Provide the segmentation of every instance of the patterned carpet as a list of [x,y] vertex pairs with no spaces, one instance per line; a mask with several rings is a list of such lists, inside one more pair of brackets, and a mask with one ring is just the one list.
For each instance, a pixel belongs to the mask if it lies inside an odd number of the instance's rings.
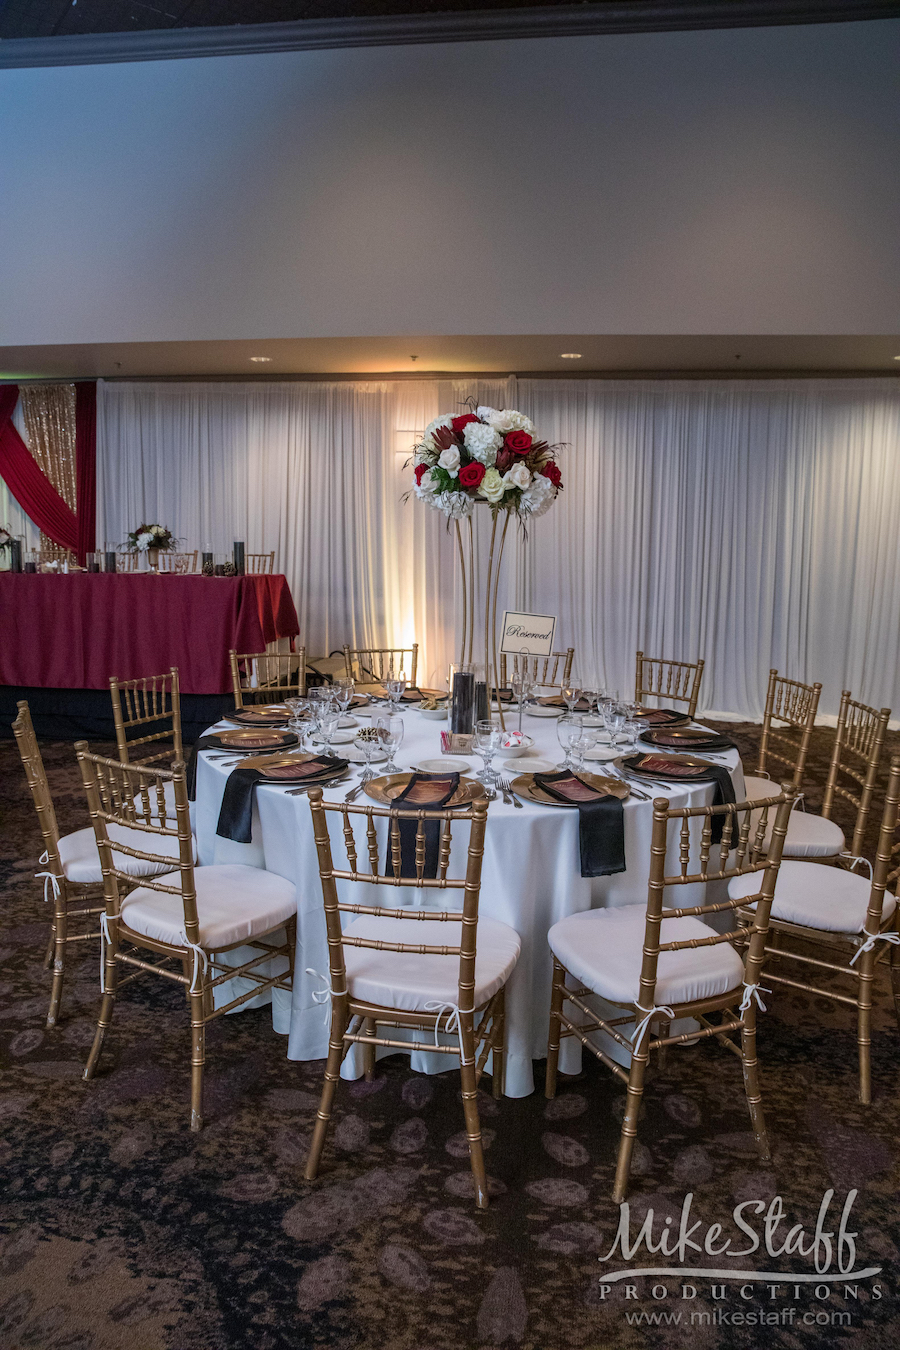
[[[863,1110],[856,1102],[856,1050],[851,1015],[823,999],[779,992],[762,1021],[759,1056],[774,1162],[762,1167],[754,1154],[737,1061],[708,1042],[673,1052],[647,1088],[631,1202],[632,1240],[651,1206],[655,1234],[693,1192],[694,1241],[719,1222],[735,1251],[751,1245],[731,1220],[735,1205],[749,1200],[745,1221],[761,1232],[761,1209],[780,1193],[786,1215],[773,1240],[777,1251],[791,1225],[804,1224],[808,1243],[825,1190],[836,1191],[825,1226],[835,1237],[846,1192],[859,1188],[848,1226],[856,1235],[856,1268],[882,1267],[878,1277],[816,1284],[741,1283],[702,1277],[638,1277],[603,1288],[603,1271],[652,1266],[724,1267],[726,1260],[689,1251],[685,1261],[646,1252],[600,1262],[613,1245],[620,1214],[609,1198],[624,1089],[596,1062],[562,1083],[558,1097],[482,1102],[493,1194],[491,1210],[479,1215],[472,1205],[457,1076],[414,1076],[400,1056],[380,1062],[375,1082],[343,1085],[319,1183],[302,1181],[302,1165],[320,1086],[321,1064],[290,1064],[266,1009],[219,1020],[209,1032],[205,1131],[188,1132],[188,1037],[185,1004],[173,989],[139,981],[123,994],[98,1078],[88,1085],[79,1078],[97,1009],[97,948],[87,946],[65,991],[62,1024],[44,1031],[49,978],[40,967],[47,932],[35,870],[40,838],[14,744],[0,745],[0,887],[2,891],[0,1158],[7,1188],[0,1253],[0,1347],[4,1350],[371,1350],[597,1350],[854,1347],[883,1350],[897,1345],[897,1032],[884,984],[879,985],[874,1052],[874,1106]],[[86,819],[71,745],[48,744],[43,748],[63,832],[80,827]],[[755,1253],[731,1264],[757,1270],[810,1272],[814,1259],[789,1247],[786,1254]],[[809,799],[814,808],[824,780],[830,733],[817,731],[811,760]],[[759,729],[740,725],[735,737],[749,752]]]

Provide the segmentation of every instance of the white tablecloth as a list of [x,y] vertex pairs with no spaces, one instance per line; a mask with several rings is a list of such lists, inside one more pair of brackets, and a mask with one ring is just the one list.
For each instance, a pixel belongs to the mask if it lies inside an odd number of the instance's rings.
[[[498,799],[489,808],[483,867],[480,912],[514,927],[522,939],[521,955],[507,989],[507,1057],[505,1091],[510,1097],[528,1096],[534,1089],[532,1060],[546,1055],[552,960],[546,940],[550,927],[565,916],[596,907],[646,903],[652,814],[652,804],[632,797],[624,805],[626,872],[590,880],[580,876],[577,810],[527,804],[520,811]],[[320,1059],[327,1055],[327,1008],[312,999],[324,986],[321,978],[305,974],[308,968],[327,976],[328,964],[323,905],[309,806],[305,796],[288,796],[286,789],[261,785],[256,787],[251,844],[239,844],[216,835],[216,826],[229,767],[201,752],[198,758],[195,824],[200,864],[239,862],[273,871],[296,884],[298,904],[296,975],[292,997],[275,989],[273,997],[273,1026],[288,1036],[288,1057],[299,1060]],[[448,724],[428,720],[411,708],[404,713],[405,737],[395,762],[402,767],[440,755],[440,733]],[[377,902],[357,884],[352,900],[393,905],[422,902],[439,909],[447,904],[447,892],[420,892],[380,886]],[[526,716],[523,727],[536,740],[532,754],[560,761],[555,720]],[[708,783],[682,786],[675,793],[648,786],[648,796],[668,796],[673,806],[710,804],[715,787]],[[457,1061],[446,1055],[415,1054],[412,1065],[423,1072],[445,1071]],[[564,1072],[576,1072],[580,1062],[580,1045],[567,1039],[559,1065]],[[743,774],[736,750],[723,755],[733,778],[737,800],[743,796]],[[454,838],[453,875],[463,875],[467,842],[461,830]],[[331,816],[336,867],[344,862],[339,832],[340,816]],[[361,1071],[360,1056],[351,1051],[344,1063],[344,1076],[357,1078]],[[528,770],[528,755],[498,763],[514,774]],[[694,887],[678,889],[678,904],[703,903]],[[325,795],[337,801],[348,793],[348,782]],[[677,872],[677,840],[672,840],[671,872]],[[359,858],[367,858],[359,826]],[[509,714],[508,725],[514,727],[517,714]],[[385,841],[381,835],[380,856],[384,859]],[[472,758],[473,773],[481,762]],[[602,764],[586,766],[603,772]]]

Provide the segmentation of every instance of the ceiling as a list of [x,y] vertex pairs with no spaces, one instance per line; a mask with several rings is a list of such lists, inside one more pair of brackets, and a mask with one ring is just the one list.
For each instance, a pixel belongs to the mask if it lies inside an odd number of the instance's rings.
[[[900,336],[662,336],[558,335],[480,336],[247,340],[125,343],[44,346],[0,347],[0,379],[119,378],[287,378],[390,375],[419,376],[434,372],[586,375],[590,373],[667,375],[694,374],[900,374]],[[563,352],[580,354],[579,359],[564,359]],[[252,362],[254,356],[269,357],[268,361]]]

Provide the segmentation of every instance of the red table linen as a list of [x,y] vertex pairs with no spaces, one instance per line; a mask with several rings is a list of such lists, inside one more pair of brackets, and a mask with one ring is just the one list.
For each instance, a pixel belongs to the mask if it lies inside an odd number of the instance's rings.
[[0,572],[0,684],[29,687],[106,689],[110,676],[130,679],[163,672],[173,665],[179,668],[181,691],[191,694],[219,694],[231,691],[229,649],[250,653],[264,651],[267,641],[298,635],[300,625],[284,575],[252,575],[233,578],[136,574],[78,573],[59,575]]

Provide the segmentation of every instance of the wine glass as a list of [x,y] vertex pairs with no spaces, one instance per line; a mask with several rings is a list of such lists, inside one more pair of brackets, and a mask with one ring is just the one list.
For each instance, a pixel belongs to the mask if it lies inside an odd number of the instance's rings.
[[559,742],[565,753],[564,761],[557,767],[561,770],[574,771],[573,751],[582,738],[583,732],[583,717],[568,712],[557,720],[557,734]]
[[627,719],[627,711],[623,704],[616,700],[610,700],[606,706],[605,715],[605,722],[610,735],[610,741],[613,748],[615,748],[618,736],[621,732]]
[[305,735],[308,728],[307,718],[309,710],[309,702],[307,698],[289,697],[284,700],[290,714],[289,727],[298,736],[301,749],[304,747]]
[[378,732],[380,742],[388,751],[388,762],[385,768],[388,773],[398,772],[397,767],[394,762],[394,754],[402,743],[404,734],[404,724],[402,718],[396,715],[380,715],[375,720],[375,726]]
[[476,724],[473,740],[473,748],[475,752],[483,761],[483,769],[477,776],[482,783],[491,789],[496,779],[496,775],[492,767],[492,760],[500,745],[502,733],[499,724],[491,719],[481,719]]
[[597,707],[600,696],[600,690],[593,688],[584,688],[582,691],[582,696],[588,706],[587,711],[587,716],[593,716]]
[[626,718],[623,727],[623,735],[625,743],[624,749],[633,753],[637,750],[637,743],[640,736],[645,728],[640,722],[631,715]]
[[356,736],[354,745],[363,754],[365,762],[360,781],[365,783],[375,776],[374,771],[371,766],[373,756],[380,747],[379,735],[374,727],[361,727]]
[[561,686],[561,694],[568,708],[569,714],[573,714],[576,706],[582,695],[582,689],[573,684]]
[[355,693],[355,681],[351,678],[341,678],[335,680],[332,686],[333,696],[339,707],[342,715],[346,715]]
[[534,683],[531,672],[526,663],[521,661],[516,665],[510,685],[512,693],[518,702],[519,714],[518,731],[522,732],[522,722],[524,703],[532,696],[534,689]]
[[392,667],[385,682],[385,688],[390,701],[390,711],[395,714],[400,711],[400,701],[406,688],[406,680],[405,673],[401,670],[399,675],[395,675]]
[[318,720],[319,732],[324,742],[324,752],[329,755],[333,754],[331,739],[338,727],[341,715],[339,710],[330,704],[321,708]]

